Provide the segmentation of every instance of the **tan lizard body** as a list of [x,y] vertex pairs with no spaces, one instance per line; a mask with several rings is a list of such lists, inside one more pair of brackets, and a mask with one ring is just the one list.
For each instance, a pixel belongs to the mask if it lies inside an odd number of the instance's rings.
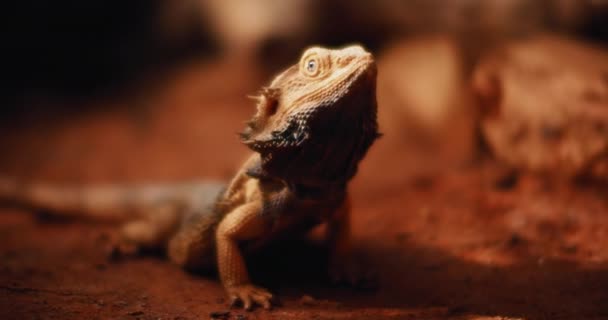
[[141,191],[126,189],[85,189],[78,191],[44,187],[18,187],[0,183],[0,193],[21,203],[62,212],[85,212],[94,217],[120,217],[128,214],[131,219],[123,228],[123,239],[126,243],[149,247],[166,247],[169,258],[175,263],[187,269],[217,267],[223,284],[232,303],[240,301],[247,310],[256,304],[270,309],[272,296],[267,290],[253,285],[248,276],[244,254],[282,236],[305,232],[319,223],[327,223],[331,255],[330,272],[334,279],[350,278],[343,263],[349,260],[349,202],[346,189],[347,183],[356,173],[357,166],[377,136],[375,85],[376,69],[373,57],[358,45],[334,50],[316,47],[306,50],[299,63],[279,74],[268,87],[263,89],[258,99],[257,112],[242,135],[244,141],[254,152],[223,191],[221,184],[184,185],[180,188],[151,188]]

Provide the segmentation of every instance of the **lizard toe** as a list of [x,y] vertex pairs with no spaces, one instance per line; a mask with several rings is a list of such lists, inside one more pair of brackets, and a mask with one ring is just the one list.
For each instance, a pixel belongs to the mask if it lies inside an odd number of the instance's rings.
[[235,306],[242,303],[243,308],[248,311],[252,310],[255,305],[258,305],[266,309],[270,309],[272,305],[272,301],[273,295],[265,289],[253,286],[254,285],[239,285],[227,289],[230,297],[231,305]]

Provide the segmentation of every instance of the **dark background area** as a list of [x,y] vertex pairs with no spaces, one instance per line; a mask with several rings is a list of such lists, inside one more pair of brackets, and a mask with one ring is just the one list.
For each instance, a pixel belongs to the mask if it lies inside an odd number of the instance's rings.
[[553,31],[603,43],[607,41],[606,4],[601,1],[571,1],[567,0],[530,2],[517,0],[504,2],[454,1],[446,4],[441,1],[397,1],[385,0],[372,3],[360,1],[289,1],[267,15],[261,14],[265,6],[272,7],[274,1],[262,1],[244,7],[239,1],[230,2],[183,0],[171,2],[161,0],[145,1],[41,1],[10,1],[1,12],[4,25],[2,70],[5,84],[3,88],[3,118],[31,111],[23,105],[31,101],[32,96],[47,98],[73,98],[94,97],[128,91],[136,83],[172,65],[194,58],[205,58],[235,54],[231,50],[244,49],[235,43],[248,35],[231,24],[239,24],[238,14],[226,19],[224,12],[233,7],[257,8],[240,24],[246,26],[249,21],[275,19],[272,14],[288,16],[300,23],[294,26],[287,22],[276,22],[272,31],[259,27],[260,31],[246,40],[257,43],[250,49],[255,62],[263,64],[263,69],[274,71],[290,63],[307,44],[316,43],[334,46],[357,42],[377,51],[396,39],[423,34],[449,34],[455,36],[473,56],[480,50],[506,38],[521,37],[541,31]]

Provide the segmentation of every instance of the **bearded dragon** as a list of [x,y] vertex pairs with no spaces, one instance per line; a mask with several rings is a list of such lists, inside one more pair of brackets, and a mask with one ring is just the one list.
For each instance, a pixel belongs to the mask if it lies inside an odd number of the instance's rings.
[[273,300],[270,292],[253,284],[250,280],[244,258],[246,254],[282,237],[305,232],[320,223],[327,223],[330,252],[330,273],[334,280],[350,276],[344,263],[349,262],[349,202],[346,185],[355,174],[359,163],[379,134],[376,118],[376,66],[372,55],[357,45],[334,50],[314,47],[305,50],[299,62],[283,71],[257,96],[257,111],[241,135],[242,142],[253,151],[228,185],[218,183],[186,184],[175,186],[63,188],[32,184],[0,183],[0,194],[18,204],[49,210],[62,214],[86,215],[97,219],[128,218],[122,229],[122,243],[141,247],[164,247],[170,260],[187,270],[216,267],[231,303],[240,303],[248,310],[257,305],[270,309]]

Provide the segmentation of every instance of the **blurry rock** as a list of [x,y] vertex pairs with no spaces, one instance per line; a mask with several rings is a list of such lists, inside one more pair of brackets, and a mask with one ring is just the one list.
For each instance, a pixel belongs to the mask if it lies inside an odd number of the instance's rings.
[[374,47],[384,41],[410,34],[437,33],[448,33],[457,37],[473,49],[486,44],[514,36],[519,36],[537,32],[541,30],[556,30],[570,34],[581,33],[592,17],[598,15],[602,1],[584,0],[546,0],[542,1],[514,0],[489,1],[483,0],[415,0],[405,1],[383,0],[372,1],[364,0],[334,0],[324,2],[320,13],[324,26],[320,31],[332,40],[352,41],[363,42]]
[[387,140],[394,141],[393,145],[405,148],[412,148],[416,153],[411,155],[422,155],[421,165],[425,167],[442,166],[446,163],[457,164],[470,159],[473,154],[474,140],[474,119],[470,102],[462,51],[453,39],[449,37],[435,36],[400,42],[386,50],[379,59],[378,97],[380,126]]
[[571,40],[548,36],[540,36],[509,44],[487,55],[480,63],[474,72],[473,87],[481,106],[481,132],[492,153],[501,161],[514,168],[544,173],[567,178],[587,174],[600,178],[608,178],[608,51],[588,46]]
[[286,51],[299,50],[305,45],[302,40],[310,33],[313,23],[313,1],[303,0],[205,0],[202,1],[206,16],[228,56],[249,60],[263,54],[266,48],[270,50],[269,54],[274,57]]

